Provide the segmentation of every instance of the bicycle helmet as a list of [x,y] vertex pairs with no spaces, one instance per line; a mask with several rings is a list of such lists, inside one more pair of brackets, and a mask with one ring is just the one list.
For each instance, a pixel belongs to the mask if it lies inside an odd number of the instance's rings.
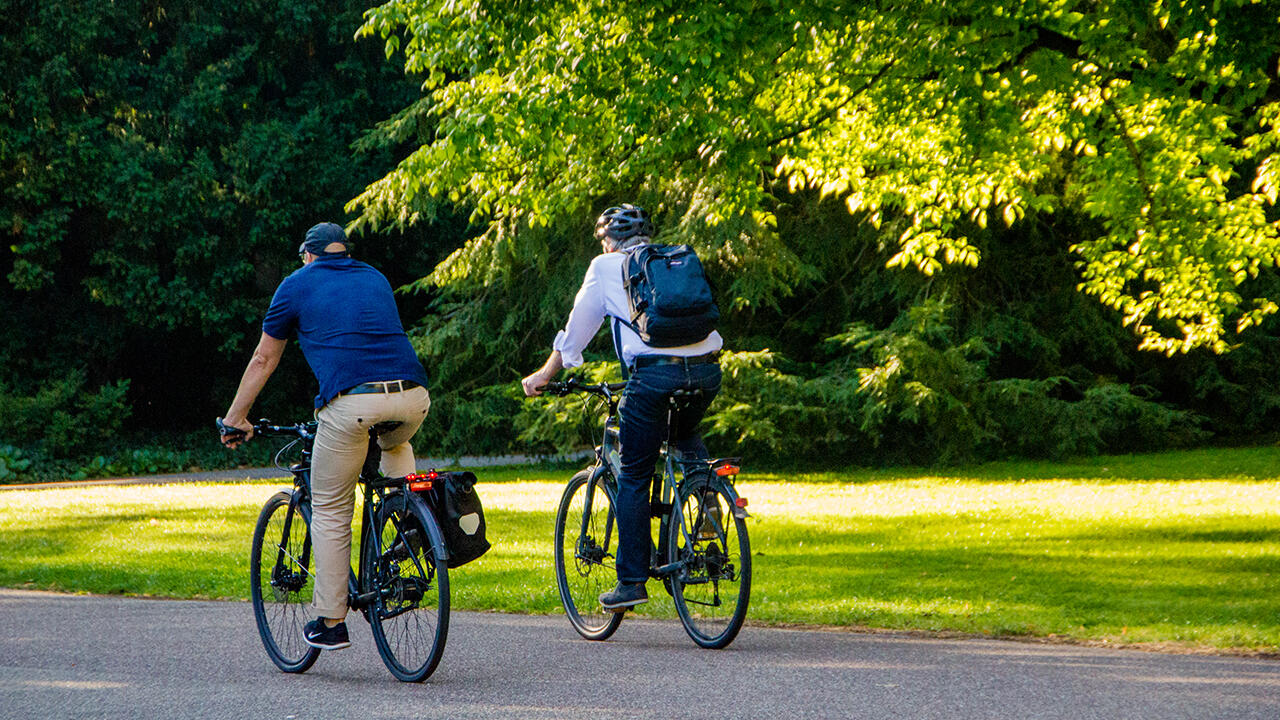
[[597,220],[595,230],[596,239],[618,245],[636,237],[652,237],[654,233],[654,226],[647,212],[643,208],[627,203],[606,209]]

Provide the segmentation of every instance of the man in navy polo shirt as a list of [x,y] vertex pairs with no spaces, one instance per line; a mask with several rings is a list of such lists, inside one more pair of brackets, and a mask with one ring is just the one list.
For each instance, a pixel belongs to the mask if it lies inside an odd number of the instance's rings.
[[324,222],[309,229],[298,252],[304,265],[280,283],[265,317],[261,337],[222,424],[243,431],[244,435],[223,435],[223,442],[231,448],[252,437],[252,425],[247,418],[254,401],[277,366],[289,337],[295,336],[320,386],[315,402],[318,427],[313,450],[311,480],[313,517],[311,527],[315,564],[312,608],[318,617],[304,627],[306,643],[324,649],[341,649],[350,645],[345,622],[355,484],[367,450],[369,426],[393,421],[401,424],[380,437],[383,473],[394,478],[416,471],[410,440],[423,421],[430,407],[426,374],[402,328],[389,282],[376,269],[349,256],[350,243],[341,226]]

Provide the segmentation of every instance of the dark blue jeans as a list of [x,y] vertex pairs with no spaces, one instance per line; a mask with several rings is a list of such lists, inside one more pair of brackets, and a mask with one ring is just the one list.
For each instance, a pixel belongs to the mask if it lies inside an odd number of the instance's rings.
[[696,428],[721,386],[721,370],[716,363],[696,365],[657,365],[639,369],[631,375],[620,404],[621,474],[619,478],[615,510],[618,522],[618,547],[616,565],[618,580],[624,583],[643,583],[648,579],[651,545],[649,504],[651,483],[662,442],[666,435],[670,393],[678,389],[701,389],[703,393],[676,416],[673,431],[673,444],[683,457],[707,458],[708,454]]

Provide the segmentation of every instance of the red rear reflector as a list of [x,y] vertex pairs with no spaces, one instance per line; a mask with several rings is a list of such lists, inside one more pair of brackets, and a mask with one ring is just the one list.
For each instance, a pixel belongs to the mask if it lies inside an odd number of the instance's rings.
[[715,474],[721,477],[738,474],[739,470],[739,466],[729,465],[722,465],[715,468]]
[[735,506],[739,508],[743,508],[747,507],[748,503],[748,499],[745,497],[737,497],[734,502]]
[[415,481],[408,484],[409,489],[414,492],[418,492],[432,489],[433,484],[431,480],[425,480],[423,481]]

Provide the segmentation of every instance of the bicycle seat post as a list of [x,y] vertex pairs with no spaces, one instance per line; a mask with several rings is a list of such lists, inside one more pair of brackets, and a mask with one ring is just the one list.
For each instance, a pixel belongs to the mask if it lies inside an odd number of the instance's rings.
[[368,430],[369,440],[366,458],[362,466],[360,478],[365,479],[374,479],[380,476],[380,470],[382,450],[378,440],[382,434],[392,431],[401,426],[401,422],[383,422],[372,425]]

